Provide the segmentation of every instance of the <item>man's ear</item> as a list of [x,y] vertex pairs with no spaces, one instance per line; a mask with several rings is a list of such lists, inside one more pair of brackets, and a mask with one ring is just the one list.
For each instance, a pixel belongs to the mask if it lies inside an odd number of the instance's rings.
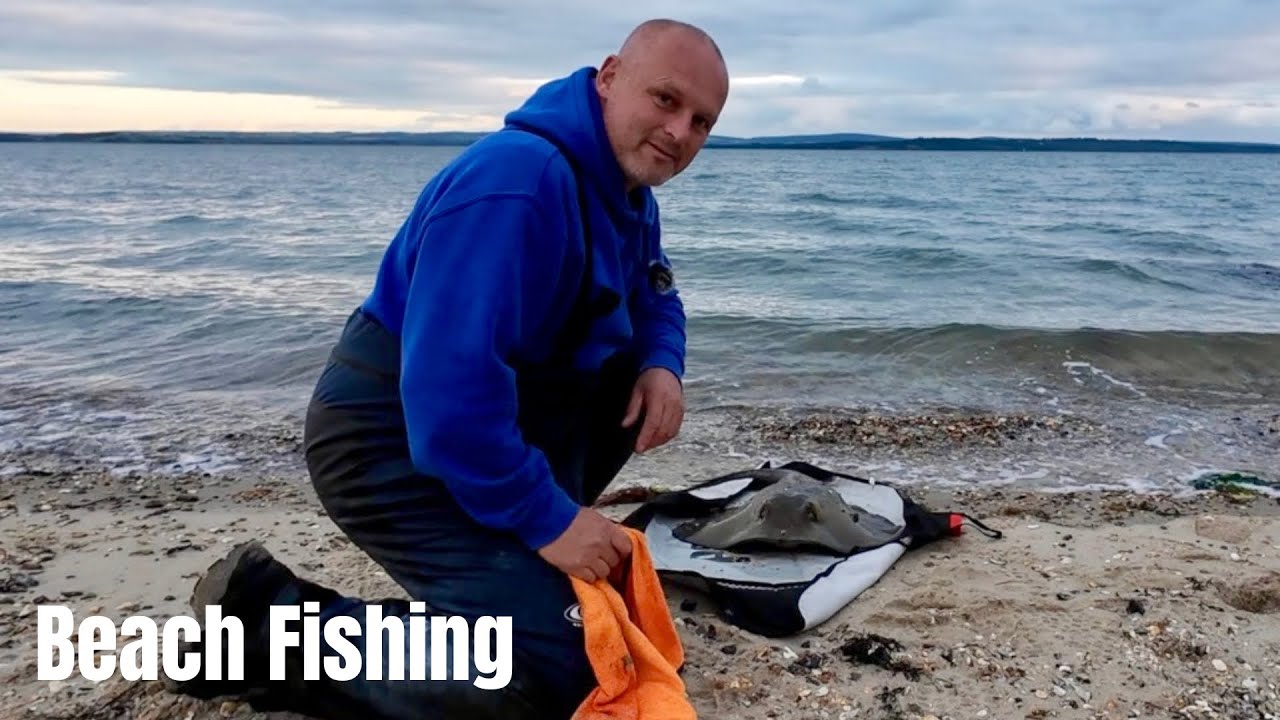
[[602,96],[606,96],[616,80],[619,66],[621,62],[620,58],[616,55],[609,55],[602,64],[596,76],[595,82],[598,93]]

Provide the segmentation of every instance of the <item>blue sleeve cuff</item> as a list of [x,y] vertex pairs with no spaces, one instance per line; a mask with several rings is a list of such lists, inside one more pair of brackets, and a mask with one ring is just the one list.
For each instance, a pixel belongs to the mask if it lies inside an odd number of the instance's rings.
[[547,477],[544,481],[538,484],[527,499],[523,516],[513,529],[519,538],[531,549],[537,550],[556,540],[569,526],[576,517],[581,507],[551,478]]
[[683,385],[684,367],[683,358],[676,353],[664,348],[655,348],[648,353],[647,357],[643,358],[638,369],[641,373],[649,369],[656,367],[664,368],[672,372]]

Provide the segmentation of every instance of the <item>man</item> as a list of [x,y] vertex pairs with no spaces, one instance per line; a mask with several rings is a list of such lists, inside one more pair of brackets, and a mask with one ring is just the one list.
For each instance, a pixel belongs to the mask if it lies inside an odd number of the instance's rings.
[[[598,70],[588,67],[543,86],[506,118],[505,128],[466,149],[430,181],[385,253],[370,295],[350,318],[318,381],[306,420],[306,459],[320,501],[336,524],[432,615],[511,616],[515,650],[511,683],[503,690],[479,690],[469,679],[444,681],[326,680],[303,682],[301,653],[288,656],[289,680],[263,683],[269,655],[264,640],[268,605],[315,603],[321,621],[349,615],[362,629],[351,641],[365,653],[365,602],[298,578],[257,543],[245,543],[210,568],[191,597],[197,613],[213,603],[246,623],[246,692],[259,709],[286,709],[330,718],[567,718],[595,684],[569,575],[589,581],[607,577],[631,551],[627,533],[590,507],[631,455],[659,446],[675,436],[683,419],[684,314],[660,240],[658,209],[650,189],[683,172],[705,142],[728,97],[728,74],[718,47],[701,29],[671,20],[640,24]],[[384,613],[411,614],[408,600],[382,600]],[[185,691],[208,696],[229,690],[186,686]]]

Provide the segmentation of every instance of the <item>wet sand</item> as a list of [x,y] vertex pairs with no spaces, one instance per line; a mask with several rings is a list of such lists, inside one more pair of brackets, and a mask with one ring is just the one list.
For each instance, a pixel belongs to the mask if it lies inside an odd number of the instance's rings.
[[[700,718],[1102,718],[1159,717],[1280,718],[1280,500],[1266,495],[1228,492],[1138,494],[1124,491],[1051,492],[1013,482],[997,487],[913,486],[906,491],[932,509],[964,510],[1007,534],[998,541],[973,532],[906,554],[878,583],[818,629],[789,639],[767,639],[742,632],[720,619],[708,599],[672,587],[668,598],[686,649],[685,681]],[[261,718],[236,700],[203,702],[167,694],[158,683],[37,682],[34,625],[36,604],[68,604],[79,618],[96,612],[115,619],[143,613],[157,620],[190,612],[185,603],[198,574],[237,541],[257,537],[301,574],[355,595],[398,595],[386,576],[336,532],[295,472],[123,477],[86,468],[66,469],[54,459],[13,456],[0,464],[17,468],[0,488],[0,718]],[[807,460],[830,432],[845,451],[866,450],[866,462],[889,456],[906,464],[940,462],[956,452],[993,460],[1075,428],[1071,420],[919,418],[854,423],[743,424],[779,450]],[[757,462],[680,443],[633,461],[611,489],[675,487],[753,465]],[[604,509],[618,518],[635,506],[621,502]]]

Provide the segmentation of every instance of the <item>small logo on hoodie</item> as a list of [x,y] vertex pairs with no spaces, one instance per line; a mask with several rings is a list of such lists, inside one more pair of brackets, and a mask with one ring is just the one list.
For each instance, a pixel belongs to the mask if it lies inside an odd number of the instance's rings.
[[660,295],[666,295],[671,293],[674,289],[674,278],[671,269],[658,261],[655,261],[650,264],[649,273],[649,282],[654,292]]
[[581,608],[579,604],[575,603],[564,610],[564,618],[576,627],[583,627],[583,621]]

